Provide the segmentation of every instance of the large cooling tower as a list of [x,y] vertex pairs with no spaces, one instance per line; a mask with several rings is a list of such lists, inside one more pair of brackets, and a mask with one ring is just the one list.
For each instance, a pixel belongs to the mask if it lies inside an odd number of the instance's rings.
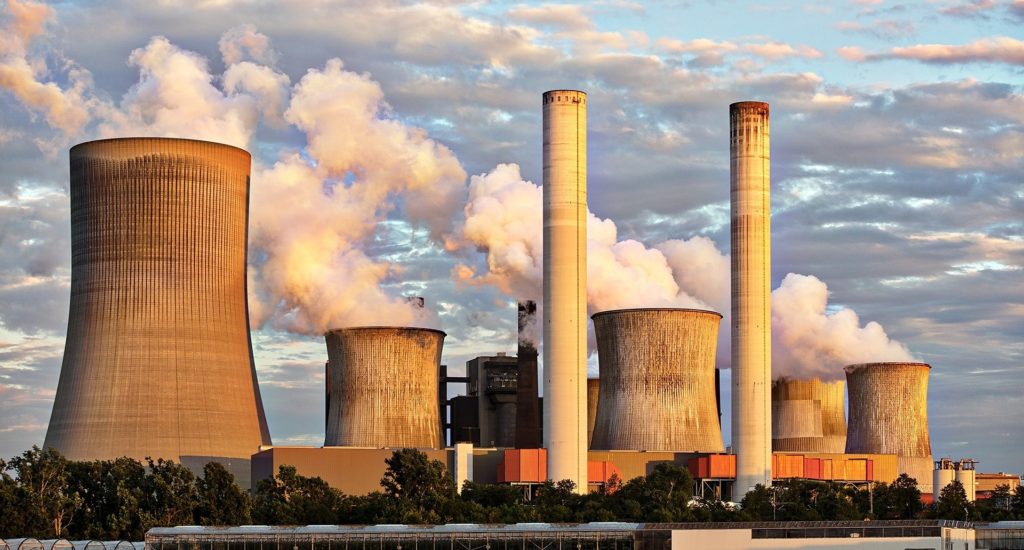
[[332,381],[331,401],[325,446],[441,448],[443,444],[437,402],[438,372],[445,333],[434,329],[399,327],[357,327],[329,331],[325,335]]
[[600,380],[596,378],[587,378],[587,411],[588,433],[588,447],[592,442],[593,433],[596,420],[597,407],[599,396]]
[[712,311],[681,309],[628,309],[601,312],[593,316],[598,346],[600,369],[600,389],[591,448],[598,450],[631,450],[720,452],[724,450],[715,402],[714,377],[717,338],[721,315]]
[[548,460],[548,477],[555,481],[569,479],[575,483],[577,492],[586,492],[588,483],[586,407],[587,245],[587,184],[586,93],[570,90],[554,90],[543,93],[543,220],[544,366],[543,433]]
[[772,445],[774,451],[820,453],[844,453],[846,445],[845,382],[840,380],[826,382],[819,379],[798,380],[784,377],[772,382]]
[[771,373],[770,242],[770,165],[769,104],[760,102],[741,102],[730,105],[732,332],[732,440],[737,462],[737,475],[733,493],[738,498],[758,484],[771,485],[771,413],[770,390]]
[[66,347],[52,415],[44,444],[75,460],[153,457],[171,459],[199,468],[209,460],[223,461],[243,481],[248,479],[248,457],[270,442],[252,358],[247,310],[246,266],[250,155],[244,150],[221,144],[184,139],[132,138],[95,141],[77,145],[69,152],[72,246],[72,282]]
[[925,493],[932,493],[932,461],[927,414],[927,391],[930,366],[923,363],[867,363],[845,367],[848,385],[850,414],[846,448],[847,453],[897,454],[899,471],[915,478],[921,491]]

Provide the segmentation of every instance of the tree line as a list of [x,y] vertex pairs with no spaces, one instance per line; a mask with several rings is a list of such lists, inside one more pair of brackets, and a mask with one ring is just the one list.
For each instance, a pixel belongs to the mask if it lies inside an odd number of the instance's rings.
[[1024,489],[1000,488],[992,498],[976,504],[968,502],[962,486],[955,482],[944,489],[934,505],[922,505],[916,481],[902,474],[893,484],[877,483],[869,489],[834,483],[796,480],[781,481],[769,489],[760,485],[743,497],[738,510],[714,499],[693,498],[694,481],[686,469],[671,463],[658,463],[648,475],[625,481],[614,478],[598,492],[577,496],[572,481],[548,482],[531,491],[528,498],[522,487],[466,482],[460,495],[443,463],[412,449],[396,450],[388,460],[380,491],[364,495],[346,495],[319,478],[299,475],[294,467],[282,466],[272,479],[261,480],[252,494],[237,485],[232,474],[217,462],[208,463],[199,477],[175,461],[149,460],[144,464],[132,459],[70,461],[52,449],[34,448],[0,464],[0,538],[25,537],[139,541],[151,527],[182,525],[420,524],[619,521],[640,522],[843,520],[921,518],[1007,520],[1024,518]]

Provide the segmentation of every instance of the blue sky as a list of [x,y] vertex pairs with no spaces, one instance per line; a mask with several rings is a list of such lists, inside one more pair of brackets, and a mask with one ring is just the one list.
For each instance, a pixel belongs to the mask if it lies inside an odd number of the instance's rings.
[[[1024,471],[1024,181],[1024,41],[1024,3],[1019,1],[852,1],[810,6],[802,2],[596,2],[587,4],[297,2],[210,0],[185,7],[169,0],[143,5],[129,1],[7,5],[0,43],[0,456],[11,456],[44,439],[63,349],[70,279],[66,149],[76,142],[119,135],[161,135],[226,141],[254,152],[251,261],[256,361],[273,438],[277,444],[317,444],[323,440],[323,326],[367,323],[366,310],[396,311],[403,295],[425,294],[431,323],[447,331],[444,361],[456,371],[473,355],[514,350],[515,298],[538,292],[536,184],[540,183],[540,93],[553,87],[583,88],[589,93],[589,198],[599,242],[593,241],[591,309],[685,304],[727,309],[728,194],[727,105],[752,98],[773,105],[773,287],[779,287],[775,373],[840,377],[845,363],[910,355],[933,365],[929,409],[934,456],[974,457],[983,471]],[[303,256],[302,243],[315,245],[321,254]],[[367,288],[360,302],[349,290]]]

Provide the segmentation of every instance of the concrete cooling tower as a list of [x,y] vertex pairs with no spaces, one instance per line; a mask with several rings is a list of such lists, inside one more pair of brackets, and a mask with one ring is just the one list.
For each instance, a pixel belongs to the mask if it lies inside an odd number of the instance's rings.
[[594,428],[596,419],[597,407],[599,396],[599,387],[600,380],[596,378],[587,378],[587,408],[588,430],[588,448],[592,441]]
[[714,371],[718,330],[722,315],[712,311],[685,309],[628,309],[601,312],[593,315],[599,352],[600,386],[596,417],[591,448],[598,450],[631,450],[720,452],[724,450],[715,402]]
[[437,400],[438,372],[445,333],[438,330],[406,327],[357,327],[328,331],[325,336],[331,372],[332,387],[325,446],[441,448],[443,444]]
[[72,460],[154,457],[172,459],[194,468],[214,459],[225,463],[247,487],[249,457],[270,442],[252,357],[247,310],[246,267],[250,156],[245,150],[221,144],[184,139],[132,138],[95,141],[77,145],[70,150],[70,185],[72,248],[72,275],[68,330],[61,374],[44,446],[55,448]]
[[845,382],[841,380],[825,382],[819,379],[798,380],[784,377],[772,382],[772,446],[774,451],[818,453],[845,453],[847,431],[845,408]]
[[846,449],[847,453],[897,454],[899,471],[915,478],[921,491],[925,493],[932,493],[932,459],[927,414],[927,397],[928,379],[931,367],[923,363],[865,363],[845,367],[848,385],[850,414]]

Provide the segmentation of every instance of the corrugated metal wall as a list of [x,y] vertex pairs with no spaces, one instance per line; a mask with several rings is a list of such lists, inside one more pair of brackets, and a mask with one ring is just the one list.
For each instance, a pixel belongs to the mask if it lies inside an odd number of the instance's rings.
[[600,389],[592,445],[593,449],[721,452],[724,448],[715,404],[714,375],[717,336],[721,315],[710,311],[678,309],[633,309],[602,312],[594,315],[600,365]]

